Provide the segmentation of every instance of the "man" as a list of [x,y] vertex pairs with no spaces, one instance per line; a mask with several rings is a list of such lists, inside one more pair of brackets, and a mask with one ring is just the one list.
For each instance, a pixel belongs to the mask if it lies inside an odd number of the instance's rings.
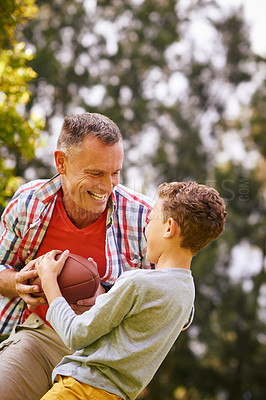
[[1,334],[13,332],[7,340],[1,343],[0,352],[0,363],[1,367],[0,382],[1,400],[38,400],[51,386],[51,372],[60,359],[70,352],[56,333],[46,321],[47,306],[42,297],[34,297],[30,294],[39,291],[38,286],[26,284],[35,273],[31,270],[31,260],[54,249],[67,250],[85,257],[92,257],[97,263],[102,282],[95,298],[79,301],[72,307],[77,314],[81,314],[94,304],[96,296],[108,290],[124,270],[139,268],[152,268],[146,260],[146,243],[144,231],[152,204],[151,200],[120,185],[119,176],[123,160],[123,150],[121,133],[116,125],[108,118],[98,114],[85,113],[65,118],[63,124],[54,156],[58,175],[47,181],[39,180],[28,183],[19,188],[1,217],[4,228],[0,238],[0,294],[5,297],[1,300],[0,329]]

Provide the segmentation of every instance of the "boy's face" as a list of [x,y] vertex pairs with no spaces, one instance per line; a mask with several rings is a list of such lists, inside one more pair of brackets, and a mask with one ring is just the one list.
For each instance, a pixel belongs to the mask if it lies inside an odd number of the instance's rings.
[[166,221],[164,224],[163,219],[162,202],[159,198],[155,204],[153,209],[149,216],[149,222],[145,231],[145,235],[147,239],[148,248],[147,250],[147,254],[146,258],[150,263],[157,264],[163,249],[163,236],[165,232],[166,226]]

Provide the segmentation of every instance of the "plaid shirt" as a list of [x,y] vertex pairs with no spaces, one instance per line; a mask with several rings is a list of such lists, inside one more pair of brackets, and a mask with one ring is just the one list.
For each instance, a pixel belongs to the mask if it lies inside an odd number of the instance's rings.
[[[7,268],[12,268],[18,271],[34,258],[45,234],[51,219],[58,192],[61,187],[60,174],[48,181],[38,180],[26,184],[20,187],[6,208],[2,216],[3,230],[0,239],[0,272]],[[147,217],[153,205],[151,200],[146,197],[127,188],[122,185],[117,185],[110,197],[107,218],[106,245],[106,273],[102,279],[103,283],[113,284],[123,271],[138,268],[151,268],[151,264],[146,261],[146,241],[143,233],[147,222]],[[0,301],[0,334],[8,334],[15,325],[22,322],[26,306],[25,302],[19,297],[11,299],[4,297]]]

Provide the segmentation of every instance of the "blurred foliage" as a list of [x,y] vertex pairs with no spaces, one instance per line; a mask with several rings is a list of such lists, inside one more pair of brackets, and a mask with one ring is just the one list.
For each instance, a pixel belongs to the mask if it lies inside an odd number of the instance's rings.
[[13,42],[15,40],[17,25],[25,23],[29,19],[34,17],[36,15],[37,9],[35,4],[35,0],[19,0],[15,1],[11,0],[2,0],[0,6],[1,23],[0,32],[0,41],[5,47],[12,46]]
[[27,66],[27,62],[32,59],[32,55],[30,51],[26,49],[25,43],[19,40],[19,34],[16,30],[21,24],[25,23],[28,18],[33,18],[37,11],[36,7],[33,0],[23,0],[19,1],[7,0],[3,0],[0,5],[0,113],[0,206],[4,206],[7,200],[22,181],[19,175],[19,171],[18,167],[21,157],[28,160],[34,157],[37,140],[40,134],[40,130],[44,125],[43,121],[34,115],[24,111],[26,105],[30,99],[30,93],[27,83],[38,76],[31,67]]
[[[265,79],[259,89],[254,95],[251,104],[252,109],[251,126],[251,134],[259,150],[263,155],[266,160],[266,139],[265,135],[266,129],[266,79]],[[265,173],[265,165],[262,167]]]
[[[48,134],[54,134],[53,121],[83,111],[99,112],[109,116],[118,124],[124,136],[126,153],[123,180],[127,184],[130,168],[134,167],[142,181],[143,189],[147,192],[165,180],[195,180],[216,187],[227,202],[228,219],[226,229],[222,236],[195,257],[192,268],[196,286],[196,312],[193,326],[181,334],[169,355],[140,399],[153,400],[265,400],[266,315],[265,240],[266,157],[265,122],[266,98],[263,74],[266,59],[253,53],[249,41],[249,31],[241,8],[225,14],[214,0],[185,1],[137,0],[94,1],[56,0],[38,0],[39,11],[34,19],[23,28],[23,35],[36,54],[29,64],[38,74],[38,78],[30,81],[32,96],[26,107],[26,112],[40,105],[47,121]],[[237,270],[237,280],[232,274],[232,266]],[[258,256],[254,270],[254,250]],[[35,160],[33,166],[38,162],[38,176],[41,160]],[[241,150],[244,155],[240,159],[237,153]],[[233,151],[237,142],[239,151]],[[244,261],[241,251],[247,255]]]

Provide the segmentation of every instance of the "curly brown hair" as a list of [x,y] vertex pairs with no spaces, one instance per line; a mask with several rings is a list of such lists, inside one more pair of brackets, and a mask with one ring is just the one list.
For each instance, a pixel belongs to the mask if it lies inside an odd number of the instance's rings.
[[180,228],[180,234],[182,238],[181,247],[189,248],[194,256],[197,252],[219,236],[223,232],[227,214],[225,210],[225,203],[218,193],[215,189],[196,182],[172,182],[161,184],[158,189],[158,197],[162,200],[162,206],[164,222],[171,217],[177,222]]

